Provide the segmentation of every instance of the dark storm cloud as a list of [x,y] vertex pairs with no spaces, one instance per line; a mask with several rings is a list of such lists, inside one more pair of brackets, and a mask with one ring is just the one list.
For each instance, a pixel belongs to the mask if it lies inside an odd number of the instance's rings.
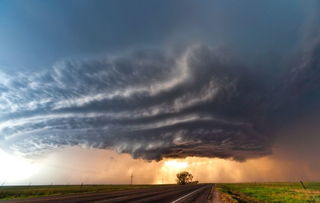
[[293,60],[297,63],[293,64],[291,68],[281,77],[280,84],[274,96],[274,110],[276,113],[275,120],[278,120],[278,123],[284,122],[290,122],[293,120],[297,121],[303,117],[304,118],[309,116],[311,118],[319,113],[320,89],[320,40],[314,40],[300,55],[297,59]]
[[278,77],[267,75],[258,69],[242,65],[224,51],[203,46],[193,46],[184,51],[139,50],[120,55],[116,55],[79,61],[71,60],[55,64],[50,71],[14,74],[1,73],[1,115],[0,119],[1,147],[8,150],[14,150],[28,154],[32,154],[64,146],[77,145],[98,148],[114,149],[119,152],[132,154],[133,157],[151,160],[158,160],[164,157],[177,157],[196,156],[230,158],[241,160],[270,154],[277,128],[284,123],[290,123],[293,116],[299,115],[299,111],[318,109],[320,84],[319,71],[319,43],[305,53],[300,62]]
[[83,61],[69,61],[57,64],[49,71],[38,73],[18,73],[13,78],[3,72],[1,101],[2,105],[1,131],[4,147],[30,153],[40,150],[54,148],[67,145],[82,145],[101,148],[111,148],[121,152],[131,153],[136,158],[141,157],[147,159],[159,159],[165,157],[205,156],[232,157],[240,160],[269,153],[272,138],[267,136],[259,129],[265,119],[259,115],[263,110],[263,104],[268,90],[264,87],[262,82],[256,81],[253,73],[248,69],[232,61],[224,52],[197,45],[182,52],[166,52],[147,50],[137,51],[121,56],[113,56]]

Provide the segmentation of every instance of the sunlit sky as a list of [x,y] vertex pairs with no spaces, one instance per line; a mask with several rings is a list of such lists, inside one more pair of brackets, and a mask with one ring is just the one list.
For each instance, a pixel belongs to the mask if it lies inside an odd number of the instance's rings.
[[318,159],[320,140],[318,123],[320,114],[320,6],[318,0],[271,0],[265,1],[249,0],[244,3],[237,0],[198,0],[127,1],[79,0],[31,0],[27,1],[2,0],[0,7],[0,185],[25,184],[75,184],[88,183],[119,184],[130,183],[130,174],[134,175],[134,183],[141,184],[149,183],[158,184],[175,183],[175,173],[186,170],[192,173],[195,179],[204,182],[285,181],[308,180],[320,180],[320,164]]

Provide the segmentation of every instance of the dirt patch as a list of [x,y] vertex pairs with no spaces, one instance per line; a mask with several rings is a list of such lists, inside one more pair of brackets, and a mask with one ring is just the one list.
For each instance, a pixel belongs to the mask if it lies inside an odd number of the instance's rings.
[[231,195],[225,193],[219,192],[219,198],[220,202],[225,203],[238,203],[238,202],[237,200],[233,199]]
[[259,200],[256,199],[248,196],[243,193],[236,191],[235,191],[228,187],[224,185],[220,185],[218,191],[219,189],[220,197],[221,202],[234,203],[263,203],[263,201]]

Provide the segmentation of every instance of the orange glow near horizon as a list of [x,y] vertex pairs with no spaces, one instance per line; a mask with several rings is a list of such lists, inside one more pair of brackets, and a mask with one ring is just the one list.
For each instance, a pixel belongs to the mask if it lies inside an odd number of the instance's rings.
[[161,165],[159,172],[160,174],[157,178],[155,182],[155,184],[164,184],[175,183],[175,174],[177,174],[177,173],[185,170],[188,169],[189,165],[189,163],[188,162],[181,159],[170,159],[166,160],[160,161]]
[[[212,158],[189,157],[181,159],[164,159],[160,161],[147,161],[140,159],[133,159],[129,154],[119,154],[111,150],[93,149],[86,149],[78,147],[73,147],[60,150],[42,158],[32,162],[25,159],[19,159],[13,164],[7,166],[0,176],[0,183],[6,180],[7,184],[38,184],[124,184],[129,184],[131,174],[133,174],[133,184],[172,184],[176,182],[176,174],[182,171],[188,171],[193,175],[194,179],[202,183],[209,182],[258,182],[283,181],[316,180],[320,178],[318,172],[309,166],[307,162],[292,160],[287,160],[275,155],[240,162],[229,159]],[[0,158],[8,163],[13,163],[13,156],[2,155]],[[19,172],[21,168],[25,168],[24,173]]]
[[178,160],[168,160],[164,162],[164,165],[167,167],[178,169],[182,169],[187,168],[189,164],[186,162]]
[[[157,177],[154,183],[157,184],[166,184],[175,183],[176,178],[176,174],[182,171],[187,171],[193,174],[195,180],[202,182],[236,182],[247,181],[253,178],[263,180],[265,177],[257,175],[260,172],[264,173],[267,172],[273,168],[273,162],[268,158],[262,158],[253,160],[249,160],[245,162],[240,162],[228,159],[212,158],[188,157],[181,159],[166,159],[160,162],[161,166]],[[251,175],[249,171],[252,173]]]

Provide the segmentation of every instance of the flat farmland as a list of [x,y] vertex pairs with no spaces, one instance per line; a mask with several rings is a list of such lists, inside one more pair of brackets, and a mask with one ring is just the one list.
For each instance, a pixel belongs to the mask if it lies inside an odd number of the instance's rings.
[[104,192],[107,192],[120,190],[124,190],[143,189],[147,188],[160,187],[164,185],[46,185],[40,186],[0,186],[0,200],[20,199],[24,198],[39,197],[45,196],[62,195],[78,193]]
[[227,183],[209,184],[187,185],[183,186],[175,185],[57,185],[35,186],[4,186],[0,187],[0,202],[10,203],[47,202],[99,202],[103,201],[110,202],[193,202],[238,203],[283,203],[291,202],[293,203],[320,202],[320,182],[305,182],[304,186],[298,182],[279,182],[277,183]]
[[297,182],[282,182],[280,183],[249,183],[227,184],[217,184],[217,189],[220,191],[221,195],[222,202],[285,202],[300,203],[311,202],[320,202],[320,182],[308,182],[304,183],[306,189],[304,189],[301,183]]

